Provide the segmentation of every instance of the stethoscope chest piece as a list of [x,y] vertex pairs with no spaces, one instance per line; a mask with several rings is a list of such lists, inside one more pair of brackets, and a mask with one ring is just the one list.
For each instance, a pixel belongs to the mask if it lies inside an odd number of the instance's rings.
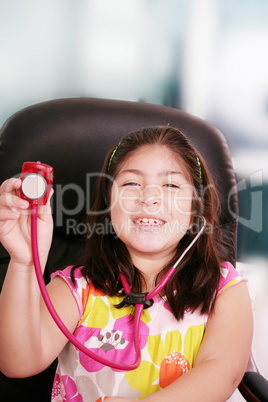
[[31,200],[37,200],[43,197],[45,194],[47,190],[47,183],[45,179],[42,175],[34,173],[30,173],[23,178],[22,182],[21,189],[25,197],[26,197]]
[[22,181],[20,192],[20,197],[28,201],[32,204],[45,205],[49,197],[49,196],[53,181],[53,168],[50,166],[37,161],[38,162],[24,162],[22,169],[21,175],[20,177]]

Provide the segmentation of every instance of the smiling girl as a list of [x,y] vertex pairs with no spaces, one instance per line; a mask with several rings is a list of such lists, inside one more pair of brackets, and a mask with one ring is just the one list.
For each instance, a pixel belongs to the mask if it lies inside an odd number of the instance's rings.
[[[185,136],[178,130],[168,126],[142,129],[123,138],[107,155],[99,181],[97,198],[88,216],[89,231],[85,256],[78,265],[56,272],[47,288],[55,308],[68,329],[87,347],[97,354],[117,363],[132,364],[135,360],[134,335],[134,321],[135,307],[127,302],[120,278],[122,273],[131,291],[139,294],[152,291],[206,223],[203,232],[181,262],[163,290],[150,300],[150,307],[142,311],[139,335],[141,358],[140,366],[129,372],[109,367],[86,356],[67,341],[48,313],[35,281],[33,263],[30,256],[28,203],[22,204],[14,192],[21,186],[20,181],[7,180],[0,188],[0,239],[12,258],[0,299],[0,368],[7,376],[29,376],[41,371],[59,355],[59,361],[52,392],[52,401],[101,401],[107,398],[112,402],[126,402],[143,398],[146,402],[175,401],[225,401],[230,398],[242,378],[249,358],[252,335],[252,318],[250,302],[246,284],[229,262],[223,260],[221,230],[218,222],[217,195],[205,162]],[[48,206],[46,212],[40,208],[38,227],[41,259],[45,267],[52,230],[52,222]],[[110,226],[108,231],[94,231],[95,227],[107,227],[107,220]],[[14,244],[14,235],[21,246],[19,254]],[[16,212],[9,205],[16,205]]]

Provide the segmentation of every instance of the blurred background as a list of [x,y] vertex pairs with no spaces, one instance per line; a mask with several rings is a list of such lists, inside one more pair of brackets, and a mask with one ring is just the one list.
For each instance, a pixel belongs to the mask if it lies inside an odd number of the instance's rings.
[[237,176],[239,195],[239,205],[238,268],[250,279],[252,300],[256,304],[267,301],[268,263],[268,49],[268,0],[69,0],[48,0],[44,1],[28,0],[0,0],[0,126],[12,114],[22,108],[35,103],[55,98],[83,96],[147,102],[176,107],[205,119],[220,129],[228,140]]
[[84,96],[148,102],[179,108],[205,119],[220,129],[228,139],[237,175],[240,203],[238,257],[242,261],[256,256],[261,259],[268,259],[268,151],[268,0],[49,0],[44,1],[26,0],[0,0],[0,126],[12,113],[31,104],[55,98]]

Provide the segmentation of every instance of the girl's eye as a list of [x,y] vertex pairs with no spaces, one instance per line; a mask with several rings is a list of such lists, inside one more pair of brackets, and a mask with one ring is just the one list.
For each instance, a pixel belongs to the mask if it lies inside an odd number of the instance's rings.
[[163,186],[171,188],[179,188],[179,186],[175,184],[171,183],[167,183]]
[[128,182],[124,184],[122,185],[124,186],[136,186],[140,185],[136,182]]

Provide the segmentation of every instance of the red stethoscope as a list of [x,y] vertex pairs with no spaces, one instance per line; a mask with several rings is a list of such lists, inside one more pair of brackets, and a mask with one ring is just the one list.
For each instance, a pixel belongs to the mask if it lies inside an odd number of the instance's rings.
[[132,292],[126,279],[122,272],[119,274],[125,294],[124,301],[128,304],[135,304],[134,325],[134,345],[136,356],[135,361],[131,364],[126,364],[113,362],[94,353],[77,340],[73,334],[66,327],[58,315],[49,297],[44,281],[40,264],[37,239],[37,227],[38,205],[46,203],[52,184],[53,169],[49,166],[38,162],[26,162],[23,166],[21,177],[22,182],[21,189],[21,197],[29,201],[31,205],[31,241],[34,265],[37,278],[41,293],[45,303],[49,311],[55,322],[63,333],[72,344],[87,356],[102,364],[118,370],[128,371],[136,369],[139,365],[141,360],[141,353],[139,337],[139,331],[141,315],[144,309],[150,307],[153,303],[153,298],[160,293],[174,273],[177,267],[188,252],[204,231],[206,225],[206,221],[203,216],[203,226],[175,263],[168,271],[153,291],[141,294]]

